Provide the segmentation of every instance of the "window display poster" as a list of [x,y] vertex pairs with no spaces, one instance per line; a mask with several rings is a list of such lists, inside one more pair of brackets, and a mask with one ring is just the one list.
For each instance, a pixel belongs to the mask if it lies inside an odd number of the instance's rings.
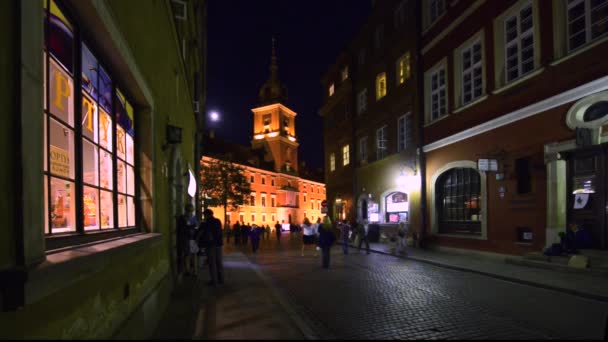
[[68,178],[70,177],[70,168],[69,155],[68,151],[62,149],[52,145],[50,147],[50,160],[51,172],[56,175]]

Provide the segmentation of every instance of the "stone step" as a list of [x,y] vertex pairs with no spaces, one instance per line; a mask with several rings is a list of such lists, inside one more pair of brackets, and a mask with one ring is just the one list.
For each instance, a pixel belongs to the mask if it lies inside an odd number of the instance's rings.
[[[507,257],[505,260],[506,263],[511,264],[530,267],[553,270],[557,271],[582,273],[588,273],[591,271],[588,269],[583,269],[571,267],[567,266],[567,261],[564,265],[560,259],[559,263],[554,262],[542,261],[534,260],[523,257]],[[562,258],[568,258],[566,257],[559,257]]]
[[570,258],[570,256],[547,256],[545,255],[541,252],[531,252],[523,256],[523,259],[533,261],[537,261],[551,263],[561,265],[568,265],[568,262]]

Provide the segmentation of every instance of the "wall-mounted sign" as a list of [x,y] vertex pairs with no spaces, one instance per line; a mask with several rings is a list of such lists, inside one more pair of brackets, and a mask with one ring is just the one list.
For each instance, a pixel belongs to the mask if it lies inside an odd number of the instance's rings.
[[478,167],[479,171],[491,171],[495,172],[498,171],[498,163],[496,159],[479,159],[478,162]]
[[70,178],[70,166],[69,155],[68,151],[59,148],[52,145],[50,147],[50,165],[52,174],[68,178]]

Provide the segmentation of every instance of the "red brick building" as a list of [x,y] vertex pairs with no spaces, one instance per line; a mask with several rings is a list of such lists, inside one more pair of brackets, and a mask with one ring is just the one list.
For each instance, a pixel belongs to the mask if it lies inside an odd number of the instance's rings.
[[427,228],[432,240],[440,245],[510,254],[521,254],[542,249],[557,240],[558,232],[565,230],[567,223],[577,223],[592,231],[595,248],[608,248],[607,204],[607,136],[601,133],[608,118],[608,3],[588,0],[562,1],[520,0],[500,1],[466,0],[456,1],[430,0],[422,2],[423,15],[422,50],[425,101],[423,150],[426,154]]

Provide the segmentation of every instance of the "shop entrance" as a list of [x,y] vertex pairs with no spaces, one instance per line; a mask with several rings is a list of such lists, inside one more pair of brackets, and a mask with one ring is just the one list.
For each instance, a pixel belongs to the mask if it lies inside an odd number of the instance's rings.
[[608,203],[607,198],[608,144],[603,144],[566,153],[567,161],[567,224],[574,223],[591,231],[593,239],[593,247],[599,249],[608,249],[608,237],[606,212]]

